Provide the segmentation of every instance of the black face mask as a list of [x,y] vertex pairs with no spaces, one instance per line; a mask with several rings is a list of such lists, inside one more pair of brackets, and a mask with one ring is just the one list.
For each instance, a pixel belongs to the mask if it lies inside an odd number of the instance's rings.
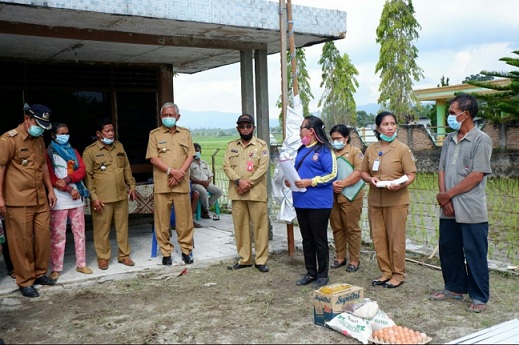
[[253,135],[252,131],[250,134],[244,134],[240,133],[240,135],[241,139],[245,141],[249,141],[252,137]]

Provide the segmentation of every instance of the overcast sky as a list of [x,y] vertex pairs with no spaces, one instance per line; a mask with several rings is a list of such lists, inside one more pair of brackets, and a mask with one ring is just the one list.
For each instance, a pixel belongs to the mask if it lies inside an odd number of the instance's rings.
[[[514,68],[499,60],[503,57],[518,57],[511,52],[519,49],[519,21],[516,16],[519,11],[519,0],[414,0],[415,16],[422,28],[419,32],[419,39],[414,43],[419,50],[418,66],[423,69],[425,78],[414,85],[414,89],[437,87],[443,74],[450,79],[450,85],[461,83],[466,77],[484,70],[509,71]],[[380,77],[375,74],[375,67],[378,60],[379,46],[376,42],[376,31],[385,0],[292,0],[292,4],[335,9],[347,11],[347,30],[346,39],[334,41],[341,54],[347,53],[359,72],[357,79],[360,85],[354,97],[358,106],[378,102]],[[195,111],[220,111],[241,113],[239,63],[192,75],[182,75],[175,78],[175,99],[180,108]],[[314,98],[310,105],[310,111],[318,110],[317,104],[322,94],[320,66],[318,62],[322,49],[322,45],[317,45],[305,49],[307,67]],[[280,94],[280,61],[279,54],[268,56],[269,80],[269,115],[271,119],[277,119],[279,111],[275,104]],[[270,122],[273,127],[278,122]],[[297,26],[297,18],[293,20]]]

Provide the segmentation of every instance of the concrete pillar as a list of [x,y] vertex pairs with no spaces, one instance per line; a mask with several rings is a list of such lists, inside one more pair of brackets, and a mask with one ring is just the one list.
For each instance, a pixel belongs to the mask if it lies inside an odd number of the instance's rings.
[[251,114],[254,118],[254,87],[253,64],[252,60],[253,58],[253,54],[251,50],[244,51],[240,51],[240,66],[241,88],[242,112],[243,113]]
[[169,64],[161,64],[159,68],[159,87],[157,111],[157,124],[160,122],[158,122],[160,107],[166,102],[174,102],[173,79],[173,66]]
[[[260,50],[256,50],[254,54],[255,70],[255,83],[256,109],[257,119],[256,117],[257,134],[258,138],[264,140],[267,144],[272,157],[270,145],[269,110],[268,101],[268,75],[267,52],[266,48]],[[270,196],[272,195],[271,177],[270,168],[267,172],[267,195]],[[269,239],[272,240],[273,236],[273,229],[271,221],[272,212],[269,205],[268,207],[269,223]]]
[[257,136],[265,141],[270,145],[269,113],[268,98],[268,75],[267,54],[267,50],[256,50],[254,55],[255,59],[255,85],[256,93]]

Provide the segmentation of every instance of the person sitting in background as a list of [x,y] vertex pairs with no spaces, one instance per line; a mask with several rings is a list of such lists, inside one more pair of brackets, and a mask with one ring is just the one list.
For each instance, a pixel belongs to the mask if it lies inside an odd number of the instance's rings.
[[85,274],[93,274],[92,270],[86,265],[85,223],[84,210],[84,198],[88,197],[88,192],[83,182],[85,175],[85,164],[79,153],[69,143],[69,130],[67,125],[63,123],[55,123],[52,128],[51,136],[52,141],[47,150],[46,155],[47,166],[49,171],[52,184],[57,200],[56,205],[51,211],[51,251],[50,260],[51,272],[50,276],[54,281],[58,279],[63,268],[63,263],[66,241],[67,218],[70,219],[71,229],[74,236],[76,259],[76,271]]
[[[209,208],[216,204],[217,200],[222,194],[222,190],[211,182],[212,178],[214,175],[205,160],[201,159],[201,147],[198,143],[194,143],[196,154],[190,166],[190,177],[192,184],[192,189],[200,194],[200,199],[202,206],[201,218],[210,219]],[[217,220],[220,218],[215,214],[212,219]]]
[[[192,189],[191,192],[191,207],[193,215],[195,214],[200,196],[200,195],[198,192],[198,191]],[[202,228],[203,226],[193,220],[194,229],[195,228]]]

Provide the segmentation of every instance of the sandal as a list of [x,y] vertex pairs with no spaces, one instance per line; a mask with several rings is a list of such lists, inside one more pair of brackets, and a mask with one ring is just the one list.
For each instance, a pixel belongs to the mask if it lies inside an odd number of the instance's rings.
[[487,307],[486,304],[476,300],[472,300],[474,301],[465,309],[469,312],[476,313],[481,313],[485,311]]
[[216,221],[220,220],[220,216],[216,214],[214,214],[212,218],[215,222]]
[[351,272],[355,272],[359,269],[360,263],[360,262],[356,265],[358,266],[355,266],[351,264],[348,265],[346,269],[346,272],[353,273]]
[[462,300],[463,298],[463,294],[456,294],[451,292],[447,290],[441,290],[430,295],[429,298],[430,300],[439,301],[450,299],[458,300]]

